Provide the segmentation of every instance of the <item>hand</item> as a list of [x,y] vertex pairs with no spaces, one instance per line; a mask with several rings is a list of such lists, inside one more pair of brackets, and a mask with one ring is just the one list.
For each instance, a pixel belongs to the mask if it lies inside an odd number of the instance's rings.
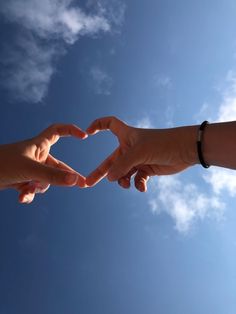
[[0,189],[13,188],[19,191],[19,202],[24,203],[28,203],[32,202],[35,196],[35,193],[43,193],[48,189],[50,185],[65,186],[74,186],[85,187],[86,185],[85,178],[63,162],[53,157],[50,153],[50,148],[58,141],[60,137],[69,136],[73,136],[82,139],[86,138],[88,135],[75,125],[56,124],[51,126],[34,138],[13,144],[5,145],[0,145]]
[[114,117],[105,117],[94,121],[87,130],[88,135],[93,135],[102,130],[109,130],[118,138],[119,144],[118,148],[95,170],[87,177],[86,182],[88,186],[93,186],[98,183],[101,179],[107,176],[109,181],[117,181],[124,188],[129,188],[131,177],[135,175],[134,179],[136,188],[141,192],[147,191],[147,183],[150,176],[159,175],[168,175],[177,173],[184,170],[195,162],[195,147],[196,127],[187,127],[168,129],[142,129],[129,126]]

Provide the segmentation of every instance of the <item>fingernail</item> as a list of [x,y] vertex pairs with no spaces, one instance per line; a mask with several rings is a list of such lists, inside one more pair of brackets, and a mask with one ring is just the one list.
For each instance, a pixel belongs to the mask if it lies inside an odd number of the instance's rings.
[[65,178],[65,182],[69,185],[73,185],[77,183],[78,178],[76,174],[67,174]]
[[82,185],[84,186],[79,186],[80,188],[85,189],[91,187],[87,185]]
[[86,180],[82,178],[79,177],[77,181],[77,185],[81,188],[85,188],[88,187],[86,183]]
[[23,203],[25,203],[29,204],[31,201],[31,199],[27,196],[26,195],[23,199]]
[[36,188],[34,192],[35,194],[39,194],[43,193],[44,189],[40,188]]
[[38,183],[35,185],[35,189],[34,192],[31,192],[37,194],[39,193],[43,193],[45,192],[49,189],[50,185],[48,184]]

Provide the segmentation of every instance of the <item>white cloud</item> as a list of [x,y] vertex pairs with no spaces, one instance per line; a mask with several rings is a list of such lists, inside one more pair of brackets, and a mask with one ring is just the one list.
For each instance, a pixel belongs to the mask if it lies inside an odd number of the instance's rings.
[[229,71],[226,78],[227,88],[223,91],[222,92],[222,103],[221,103],[218,111],[217,120],[218,122],[223,121],[229,121],[236,120],[236,76],[234,72],[230,71]]
[[205,181],[210,184],[215,194],[218,195],[222,194],[223,192],[227,192],[232,197],[236,196],[236,175],[234,170],[218,168],[211,168],[204,177]]
[[147,116],[145,116],[145,117],[139,120],[135,125],[137,128],[153,128],[152,122],[151,121],[149,117]]
[[16,49],[9,49],[8,53],[1,62],[9,69],[3,73],[4,77],[1,84],[11,91],[12,93],[11,97],[15,100],[20,100],[28,102],[36,103],[42,100],[43,97],[47,92],[50,80],[54,72],[54,67],[52,63],[52,60],[55,55],[55,50],[53,46],[45,48],[29,38],[21,38],[17,45]]
[[220,107],[217,121],[221,122],[225,121],[229,121],[236,120],[236,97],[231,97],[233,98],[227,97],[224,102]]
[[92,87],[95,93],[99,95],[105,95],[107,96],[111,94],[111,90],[113,82],[112,78],[111,78],[105,70],[98,66],[95,66],[90,69],[90,77],[92,81]]
[[198,113],[195,114],[195,118],[198,123],[202,123],[202,120],[206,119],[212,122],[219,122],[236,120],[236,73],[230,69],[227,74],[225,78],[220,81],[220,83],[215,86],[214,89],[218,94],[219,104],[213,104],[209,101],[204,103]]
[[77,40],[79,35],[96,33],[101,30],[107,32],[110,28],[109,21],[102,16],[85,14],[80,8],[72,6],[72,0],[23,0],[19,1],[13,0],[8,0],[7,2],[1,5],[1,11],[8,20],[18,24],[41,38],[49,39],[50,38],[56,39],[55,38],[63,39],[66,43],[73,43]]
[[123,24],[125,15],[126,8],[126,4],[122,1],[118,0],[87,0],[87,7],[90,9],[94,9],[95,11],[99,11],[103,16],[108,17],[109,21],[114,25],[118,26],[118,27]]
[[[201,124],[203,120],[205,120],[206,119],[210,121],[210,118],[209,118],[211,115],[211,109],[212,109],[209,103],[205,102],[200,109],[199,112],[197,112],[194,116],[194,121],[195,119],[196,123]],[[215,108],[214,111],[215,113]]]
[[164,211],[170,215],[175,222],[175,228],[182,233],[187,233],[195,222],[209,216],[217,218],[222,216],[225,204],[221,201],[217,195],[208,195],[201,192],[197,185],[191,182],[185,183],[181,180],[181,176],[175,176],[167,176],[159,177],[151,186],[151,191],[149,197],[149,204],[153,213],[158,214]]
[[66,45],[75,43],[81,35],[94,35],[101,31],[106,32],[110,31],[114,19],[112,11],[113,7],[110,4],[108,13],[104,4],[91,13],[86,13],[71,0],[8,0],[0,4],[0,13],[7,21],[18,25],[19,32],[17,42],[8,47],[7,52],[2,58],[1,63],[5,65],[5,73],[2,73],[6,79],[3,84],[20,100],[32,102],[38,102],[42,100],[48,90],[48,86],[55,69],[55,62],[65,49]]

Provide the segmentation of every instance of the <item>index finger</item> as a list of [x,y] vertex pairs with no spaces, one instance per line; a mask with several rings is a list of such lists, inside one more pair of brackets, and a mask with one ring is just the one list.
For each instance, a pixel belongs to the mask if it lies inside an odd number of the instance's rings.
[[108,157],[91,173],[89,175],[86,179],[86,182],[87,186],[91,187],[95,185],[100,181],[107,175],[108,171],[112,165],[113,163],[119,155],[120,153],[120,149],[118,148]]
[[87,138],[87,133],[82,130],[77,126],[73,124],[53,124],[39,134],[39,137],[42,137],[48,139],[51,145],[55,144],[61,136],[62,137],[73,136],[78,138],[83,139]]
[[86,186],[85,177],[83,176],[72,168],[65,163],[57,159],[51,155],[49,153],[48,159],[47,157],[46,164],[48,165],[59,169],[68,171],[76,173],[78,177],[78,180],[77,185],[82,188],[85,188]]
[[114,134],[117,136],[119,136],[123,128],[128,126],[124,123],[124,122],[113,116],[109,116],[111,117],[105,117],[97,119],[91,123],[91,125],[87,128],[86,132],[91,135],[93,135],[100,131],[105,130],[109,130]]

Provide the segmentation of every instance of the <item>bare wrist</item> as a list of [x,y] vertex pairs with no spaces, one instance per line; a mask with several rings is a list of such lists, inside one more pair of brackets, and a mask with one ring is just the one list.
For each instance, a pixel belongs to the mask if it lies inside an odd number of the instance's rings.
[[197,138],[198,130],[199,126],[195,125],[191,126],[188,126],[180,127],[181,139],[182,146],[181,149],[182,155],[182,159],[187,165],[192,166],[200,163],[199,162],[197,151]]

